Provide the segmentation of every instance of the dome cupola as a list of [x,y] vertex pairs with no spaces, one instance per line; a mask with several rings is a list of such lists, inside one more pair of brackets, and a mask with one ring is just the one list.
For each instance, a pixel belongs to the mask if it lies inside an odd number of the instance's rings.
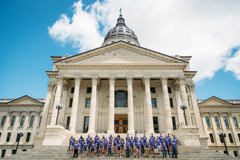
[[120,8],[120,14],[118,20],[117,18],[117,22],[116,26],[109,30],[107,34],[104,39],[102,46],[116,42],[121,40],[126,42],[140,46],[138,39],[133,30],[126,26],[125,21],[125,20],[122,15],[121,10]]

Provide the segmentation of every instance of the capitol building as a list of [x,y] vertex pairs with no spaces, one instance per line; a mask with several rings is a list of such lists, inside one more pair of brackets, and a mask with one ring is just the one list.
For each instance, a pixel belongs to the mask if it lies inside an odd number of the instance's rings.
[[[92,136],[99,135],[114,135],[119,134],[125,137],[128,132],[132,137],[135,133],[141,136],[145,133],[149,136],[152,133],[158,136],[160,132],[164,135],[168,133],[177,137],[182,146],[199,146],[223,153],[225,149],[224,143],[218,134],[221,130],[227,133],[225,139],[228,154],[233,157],[240,156],[240,100],[225,100],[214,96],[204,100],[197,100],[194,89],[195,85],[193,79],[198,71],[192,71],[190,67],[191,55],[187,56],[171,56],[166,54],[142,47],[138,38],[135,32],[127,26],[121,13],[116,24],[105,36],[102,46],[88,51],[71,56],[66,55],[62,56],[51,56],[53,63],[52,71],[46,71],[47,75],[50,79],[48,83],[48,90],[46,96],[42,99],[35,99],[27,95],[16,99],[1,99],[0,104],[0,145],[1,157],[9,156],[16,153],[16,146],[19,138],[16,133],[22,129],[25,133],[20,140],[17,152],[24,152],[30,150],[35,147],[55,145],[58,146],[68,146],[68,141],[71,136],[79,137],[81,135],[85,137],[89,134]],[[180,106],[184,103],[187,107],[184,113]],[[56,107],[59,103],[63,105],[59,111]]]

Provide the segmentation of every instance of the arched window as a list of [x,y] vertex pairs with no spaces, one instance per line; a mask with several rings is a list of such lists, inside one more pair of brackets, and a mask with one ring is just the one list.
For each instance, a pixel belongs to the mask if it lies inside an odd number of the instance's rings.
[[230,143],[234,143],[232,137],[232,135],[230,133],[228,134]]
[[236,128],[238,128],[238,125],[236,117],[233,117],[233,120]]
[[40,116],[39,122],[39,126],[40,128],[42,117],[43,116]]
[[31,134],[32,133],[28,132],[26,138],[26,142],[29,142]]
[[11,122],[10,126],[13,126],[15,122],[16,116],[13,116]]
[[214,138],[212,133],[209,134],[211,142],[212,143],[214,143]]
[[220,127],[218,119],[218,117],[215,117],[216,126],[219,128]]
[[34,118],[34,116],[31,116],[30,122],[29,125],[31,128],[33,126]]
[[23,126],[25,120],[25,116],[22,116],[20,123],[20,126]]
[[224,121],[227,128],[229,128],[229,126],[228,121],[226,117],[224,117]]
[[1,126],[4,126],[6,120],[6,116],[3,116],[1,124]]
[[11,137],[11,132],[8,132],[6,140],[6,142],[9,142]]
[[206,117],[207,126],[210,128],[211,126],[209,119],[209,117]]

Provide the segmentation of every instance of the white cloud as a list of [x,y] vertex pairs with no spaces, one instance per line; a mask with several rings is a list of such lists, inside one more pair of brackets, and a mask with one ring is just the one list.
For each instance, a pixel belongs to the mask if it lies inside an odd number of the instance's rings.
[[236,52],[234,56],[228,59],[226,63],[226,69],[224,70],[229,71],[230,71],[234,72],[234,76],[239,80],[240,80],[240,50]]
[[[240,46],[240,23],[239,19],[240,15],[240,1],[234,0],[225,1],[221,0],[204,1],[200,0],[191,1],[191,0],[174,1],[170,0],[150,0],[146,2],[145,0],[107,0],[101,3],[97,1],[93,4],[88,6],[87,10],[83,10],[81,1],[74,3],[74,16],[69,18],[65,15],[61,15],[60,19],[55,22],[49,29],[49,34],[55,39],[60,42],[65,43],[73,42],[73,47],[77,47],[80,51],[84,51],[90,49],[101,46],[104,37],[99,30],[99,24],[103,25],[103,32],[106,33],[111,27],[115,26],[119,13],[119,9],[123,7],[123,13],[127,26],[134,30],[139,39],[141,46],[167,54],[172,55],[178,54],[183,55],[193,55],[192,59],[190,63],[192,70],[199,71],[194,81],[199,81],[205,78],[212,78],[217,70],[225,67],[226,62],[232,61],[238,62],[239,54],[229,59],[230,52],[233,47]],[[233,71],[238,79],[239,70],[235,67],[227,63],[226,70]]]

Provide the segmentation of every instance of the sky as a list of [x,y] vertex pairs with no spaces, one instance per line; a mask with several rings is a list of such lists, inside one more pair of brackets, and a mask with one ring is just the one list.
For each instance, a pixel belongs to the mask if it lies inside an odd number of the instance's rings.
[[197,75],[194,77],[195,89],[197,99],[206,99],[212,96],[216,96],[223,99],[240,99],[240,18],[240,0],[214,0],[210,1],[206,0],[184,0],[180,1],[166,0],[103,0],[99,1],[89,0],[76,1],[72,0],[23,0],[19,1],[9,0],[0,0],[0,67],[1,69],[0,98],[17,98],[24,95],[28,95],[34,98],[46,98],[47,90],[47,84],[49,79],[45,72],[52,70],[52,63],[51,56],[73,55],[101,46],[104,37],[108,30],[115,26],[119,13],[119,9],[122,8],[122,12],[127,26],[133,30],[137,36],[142,47],[148,48],[169,55],[180,55],[184,56],[189,55],[193,56],[190,62],[191,70],[198,71]]

